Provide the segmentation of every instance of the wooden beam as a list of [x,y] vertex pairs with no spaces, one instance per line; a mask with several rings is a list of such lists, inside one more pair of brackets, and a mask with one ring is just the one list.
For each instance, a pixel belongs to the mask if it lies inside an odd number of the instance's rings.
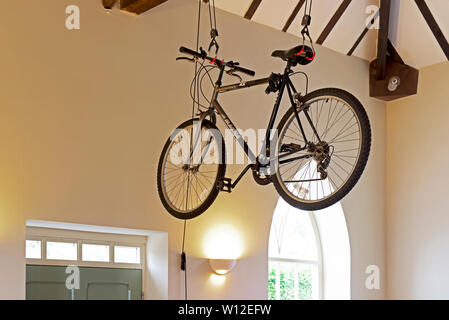
[[389,21],[390,17],[391,1],[389,0],[381,0],[380,13],[380,24],[378,34],[377,64],[376,77],[377,80],[381,80],[385,79],[386,75],[387,54],[388,44]]
[[296,17],[303,5],[304,5],[305,1],[306,0],[300,0],[294,9],[292,13],[288,19],[282,30],[284,32],[286,32]]
[[251,20],[253,16],[258,8],[262,1],[263,0],[253,0],[250,6],[244,16],[244,18]]
[[121,0],[120,2],[120,6],[121,10],[122,10],[133,13],[140,14],[149,10],[167,1],[168,0]]
[[[370,96],[376,98],[386,101],[390,101],[412,95],[416,94],[417,92],[419,76],[419,71],[416,69],[407,65],[387,59],[387,67],[386,78],[382,80],[376,80],[377,60],[373,60],[370,65]],[[394,89],[389,87],[391,79],[398,77],[400,81],[399,85]]]
[[347,54],[349,56],[351,56],[357,48],[360,43],[366,35],[370,29],[371,26],[374,25],[379,15],[379,11],[377,11],[377,12],[371,21],[371,25],[366,26],[354,44]]
[[398,52],[397,51],[394,46],[388,38],[387,50],[389,55],[389,56],[391,60],[402,64],[405,64],[403,60],[400,56]]
[[435,19],[432,14],[429,8],[424,0],[415,0],[415,2],[420,10],[427,23],[429,27],[433,33],[441,48],[445,54],[449,61],[449,44]]
[[346,10],[349,5],[352,1],[353,0],[344,0],[331,19],[321,34],[316,42],[321,45],[322,44],[323,44],[326,39],[341,17]]
[[348,52],[347,55],[350,56],[352,55],[358,46],[365,36],[369,30],[369,28],[365,28],[352,47]]

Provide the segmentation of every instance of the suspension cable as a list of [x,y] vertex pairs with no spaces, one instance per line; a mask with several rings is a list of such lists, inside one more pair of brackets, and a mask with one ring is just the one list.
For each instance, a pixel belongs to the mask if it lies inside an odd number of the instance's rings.
[[[197,29],[196,40],[196,50],[198,53],[199,48],[200,34],[201,14],[201,0],[199,0],[198,13]],[[195,99],[193,99],[192,111],[191,116],[192,120],[194,118],[195,108],[196,102],[195,104]],[[198,71],[198,66],[199,62],[196,60],[195,61],[195,67],[194,80],[196,80],[196,76]],[[194,94],[194,98],[196,95],[197,83],[195,83]]]
[[[212,82],[209,72],[211,68],[210,66],[204,66],[204,61],[200,62],[195,58],[194,77],[190,89],[192,101],[191,119],[193,120],[195,116],[195,107],[197,107],[199,112],[202,106],[200,102],[200,94],[204,95],[201,87],[204,76],[207,75]],[[218,43],[216,39],[218,35],[216,17],[215,0],[212,0],[212,8],[209,0],[198,0],[198,16],[196,38],[196,51],[198,52],[200,48],[199,44],[200,42],[200,34],[202,1],[206,3],[209,2],[209,16],[211,31],[210,30],[211,41],[209,47],[209,52],[213,46],[215,48],[215,52],[218,53],[219,47]],[[187,224],[187,220],[184,220],[181,256],[181,268],[184,272],[184,290],[185,300],[189,299],[188,298],[187,263],[185,251],[185,244]],[[200,74],[204,69],[205,73],[201,78]],[[187,188],[189,188],[189,181],[187,181]],[[188,194],[187,196],[186,203],[188,203]]]
[[209,45],[208,51],[211,52],[209,51],[213,48],[211,47],[215,47],[215,54],[218,54],[219,46],[219,45],[216,39],[217,38],[219,34],[218,33],[216,17],[216,13],[215,0],[205,0],[203,1],[208,2],[210,27],[210,33],[211,41]]
[[315,50],[313,45],[313,41],[310,35],[309,28],[311,24],[311,14],[313,2],[313,0],[306,0],[304,8],[304,15],[302,20],[302,24],[303,28],[301,31],[301,34],[303,39],[303,43],[302,44],[304,48],[306,37],[309,40],[313,51],[315,56]]
[[[188,298],[188,291],[187,270],[187,266],[185,250],[185,238],[186,234],[187,220],[184,220],[183,236],[182,240],[181,261],[181,268],[184,272],[184,290],[185,300],[189,299]],[[196,51],[200,50],[199,49],[200,34],[201,14],[201,0],[199,0],[198,7],[198,19],[197,23],[196,44]],[[199,62],[195,59],[194,76],[194,80],[193,97],[199,96],[198,84],[199,84],[197,77],[198,70],[198,66]],[[195,114],[195,109],[196,103],[195,98],[193,98],[192,105],[191,118],[193,121]],[[189,187],[190,181],[187,181],[187,190]],[[188,194],[187,197],[188,200]]]

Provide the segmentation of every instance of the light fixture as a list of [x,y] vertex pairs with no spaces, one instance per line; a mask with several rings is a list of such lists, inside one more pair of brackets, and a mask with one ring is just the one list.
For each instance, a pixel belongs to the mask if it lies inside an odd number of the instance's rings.
[[225,275],[231,271],[236,264],[237,259],[209,259],[209,264],[214,273],[218,275]]
[[210,259],[236,259],[242,256],[243,252],[243,240],[240,232],[236,228],[229,224],[225,224],[219,223],[209,228],[208,232],[204,235],[203,242],[204,257]]

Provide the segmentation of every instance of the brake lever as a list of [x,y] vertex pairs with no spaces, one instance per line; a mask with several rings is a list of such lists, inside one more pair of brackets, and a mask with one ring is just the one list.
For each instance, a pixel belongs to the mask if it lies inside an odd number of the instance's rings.
[[237,77],[240,81],[241,82],[243,81],[242,77],[237,74],[235,74],[233,69],[226,71],[227,74],[231,76]]
[[176,61],[185,60],[186,60],[193,63],[195,62],[195,58],[182,57],[178,57],[177,56]]

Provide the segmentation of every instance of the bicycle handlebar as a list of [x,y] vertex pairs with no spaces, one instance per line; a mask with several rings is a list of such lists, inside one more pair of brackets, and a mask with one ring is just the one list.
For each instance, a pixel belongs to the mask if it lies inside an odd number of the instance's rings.
[[200,53],[182,46],[181,46],[179,50],[182,53],[188,54],[193,56],[197,58],[199,58],[210,61],[217,64],[220,67],[224,65],[233,69],[233,71],[241,72],[246,74],[250,76],[255,76],[255,72],[251,70],[238,66],[238,63],[230,62],[222,62],[214,58],[207,56],[206,52],[204,50]]

